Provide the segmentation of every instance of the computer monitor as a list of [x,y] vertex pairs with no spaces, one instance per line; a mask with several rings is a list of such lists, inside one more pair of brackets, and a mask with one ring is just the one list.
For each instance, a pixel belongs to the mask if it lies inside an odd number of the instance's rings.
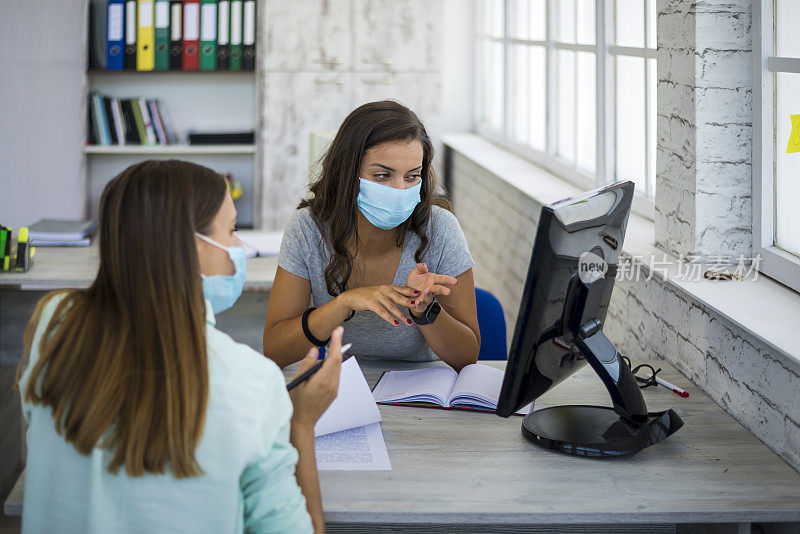
[[673,410],[649,414],[634,376],[602,329],[611,296],[634,192],[634,183],[620,182],[551,204],[542,208],[496,414],[507,417],[581,369],[588,361],[610,393],[613,407],[576,405],[550,407],[534,411],[523,419],[523,434],[537,444],[566,453],[587,456],[616,456],[632,454],[669,436],[680,428],[683,422]]

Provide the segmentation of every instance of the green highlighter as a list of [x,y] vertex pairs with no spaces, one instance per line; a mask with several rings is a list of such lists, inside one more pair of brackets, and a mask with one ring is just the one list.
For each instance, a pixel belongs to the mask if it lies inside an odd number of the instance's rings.
[[8,230],[4,227],[0,226],[0,270],[4,270],[6,243],[7,236]]
[[12,242],[13,240],[13,228],[9,227],[6,231],[6,235],[5,246],[3,253],[3,263],[2,268],[6,271],[10,270]]

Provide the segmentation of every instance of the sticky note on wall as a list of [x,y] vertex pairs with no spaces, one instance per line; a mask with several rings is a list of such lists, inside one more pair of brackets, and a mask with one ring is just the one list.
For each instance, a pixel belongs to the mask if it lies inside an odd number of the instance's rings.
[[800,152],[800,114],[796,115],[790,115],[792,127],[786,151],[786,153],[793,153]]

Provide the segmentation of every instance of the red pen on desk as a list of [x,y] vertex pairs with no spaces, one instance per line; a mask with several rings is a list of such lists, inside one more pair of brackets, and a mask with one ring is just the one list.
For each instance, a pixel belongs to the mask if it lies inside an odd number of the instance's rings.
[[663,386],[671,390],[677,394],[682,397],[689,397],[689,393],[686,391],[668,382],[657,376],[656,377],[656,381]]

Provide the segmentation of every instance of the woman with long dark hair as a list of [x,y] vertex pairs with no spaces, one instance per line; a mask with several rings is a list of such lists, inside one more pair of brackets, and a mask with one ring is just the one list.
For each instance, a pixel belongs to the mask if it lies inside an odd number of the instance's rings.
[[439,358],[457,370],[476,361],[480,344],[472,270],[473,262],[462,231],[446,200],[437,194],[437,181],[432,165],[434,148],[422,122],[412,111],[395,101],[367,103],[353,111],[344,121],[322,161],[321,175],[311,188],[311,197],[301,202],[286,227],[264,328],[264,353],[282,366],[298,361],[311,345],[322,346],[335,327],[346,321],[344,341],[354,344],[351,353],[363,356],[423,361]]
[[[324,529],[314,453],[313,425],[337,394],[342,328],[334,329],[328,360],[319,372],[288,395],[282,373],[274,363],[246,345],[239,344],[215,328],[214,314],[232,306],[242,291],[246,268],[244,250],[235,234],[236,211],[223,177],[210,169],[181,161],[148,161],[129,167],[107,185],[101,199],[99,222],[100,264],[96,279],[88,289],[56,291],[41,300],[25,332],[26,354],[18,369],[18,384],[28,430],[23,532],[305,532]],[[317,350],[311,350],[301,365],[300,373],[316,362]]]

